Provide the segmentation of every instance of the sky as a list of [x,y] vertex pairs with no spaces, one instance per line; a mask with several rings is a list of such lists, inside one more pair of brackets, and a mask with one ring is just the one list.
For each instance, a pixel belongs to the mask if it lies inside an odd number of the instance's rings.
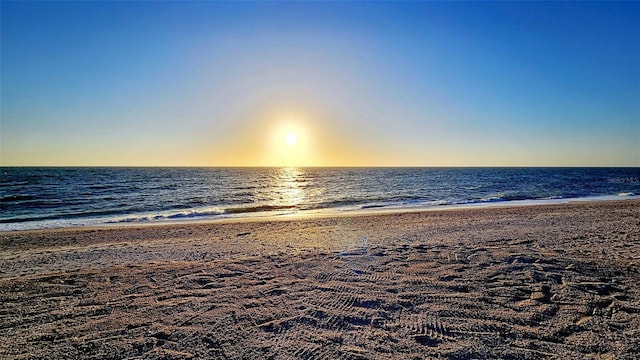
[[0,78],[1,82],[0,165],[7,166],[640,166],[640,2],[132,2],[0,2]]

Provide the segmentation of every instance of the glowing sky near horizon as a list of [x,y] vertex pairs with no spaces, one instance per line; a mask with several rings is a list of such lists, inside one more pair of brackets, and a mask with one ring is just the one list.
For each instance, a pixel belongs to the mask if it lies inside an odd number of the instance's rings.
[[[640,2],[352,2],[1,2],[1,86],[0,165],[245,166],[640,166]],[[287,133],[295,133],[295,144],[286,144]]]

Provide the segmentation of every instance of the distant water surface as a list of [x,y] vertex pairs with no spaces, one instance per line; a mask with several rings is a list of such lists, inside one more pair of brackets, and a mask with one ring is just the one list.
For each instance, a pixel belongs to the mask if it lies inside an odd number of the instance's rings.
[[640,193],[640,168],[27,168],[2,167],[0,171],[0,230],[8,230],[122,223],[210,219],[214,218],[300,214],[319,212],[353,212],[371,209],[429,207],[516,201],[542,201],[585,198],[604,199],[637,197]]

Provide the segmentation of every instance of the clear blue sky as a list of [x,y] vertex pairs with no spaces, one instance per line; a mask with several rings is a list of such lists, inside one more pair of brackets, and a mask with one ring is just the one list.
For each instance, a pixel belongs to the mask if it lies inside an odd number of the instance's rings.
[[[462,166],[575,166],[640,166],[640,2],[308,2],[1,2],[1,92],[0,163],[6,165],[282,165],[289,162],[297,165]],[[279,131],[294,131],[299,139],[297,148],[281,148]]]

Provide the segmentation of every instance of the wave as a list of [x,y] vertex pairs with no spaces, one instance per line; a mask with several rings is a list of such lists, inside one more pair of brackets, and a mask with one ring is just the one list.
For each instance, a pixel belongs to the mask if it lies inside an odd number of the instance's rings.
[[114,218],[105,221],[105,223],[126,223],[139,222],[164,221],[186,219],[206,218],[223,214],[224,212],[217,208],[212,209],[191,209],[177,212],[173,211],[161,213],[152,213],[128,215],[124,217]]
[[382,208],[387,206],[389,205],[379,204],[372,204],[368,205],[364,205],[359,208],[362,209],[367,209],[378,208]]
[[186,209],[183,211],[170,211],[158,213],[135,214],[109,220],[105,223],[126,223],[137,222],[160,221],[165,221],[187,219],[196,219],[200,218],[204,219],[226,215],[236,215],[261,212],[270,212],[282,210],[288,210],[295,209],[295,206],[263,205],[257,206],[245,206],[222,208],[217,207],[213,208],[195,209]]
[[235,207],[226,208],[223,213],[229,214],[233,214],[250,213],[271,211],[286,210],[293,210],[297,209],[297,205],[261,205],[257,206]]
[[48,215],[22,216],[19,216],[0,219],[0,224],[7,223],[39,222],[57,220],[74,220],[81,221],[88,218],[96,218],[121,215],[123,211],[117,210],[87,210],[80,212],[56,213]]
[[618,193],[617,196],[622,197],[624,197],[635,196],[636,194],[632,192],[620,192],[622,193]]

